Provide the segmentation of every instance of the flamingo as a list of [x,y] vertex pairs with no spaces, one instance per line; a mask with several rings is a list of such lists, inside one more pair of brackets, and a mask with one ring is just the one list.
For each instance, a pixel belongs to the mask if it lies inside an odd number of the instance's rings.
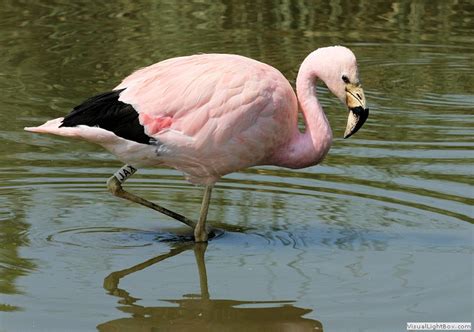
[[[126,164],[107,180],[108,189],[114,195],[143,205],[165,214],[194,228],[195,242],[207,242],[210,230],[206,223],[213,185],[224,175],[257,165],[273,165],[295,169],[307,167],[320,163],[329,151],[332,140],[332,132],[324,112],[316,96],[316,81],[321,80],[336,97],[349,108],[349,114],[344,139],[356,133],[366,120],[369,112],[359,78],[355,54],[347,48],[340,45],[317,49],[308,55],[301,64],[296,81],[296,95],[288,81],[281,72],[269,65],[243,56],[231,54],[203,54],[171,58],[135,71],[112,90],[89,98],[64,117],[56,118],[36,127],[25,127],[26,131],[79,138],[101,145]],[[140,168],[158,165],[170,167],[182,171],[188,181],[205,187],[198,222],[124,190],[122,184]],[[300,109],[304,117],[305,129],[302,133],[298,127],[298,113]]]

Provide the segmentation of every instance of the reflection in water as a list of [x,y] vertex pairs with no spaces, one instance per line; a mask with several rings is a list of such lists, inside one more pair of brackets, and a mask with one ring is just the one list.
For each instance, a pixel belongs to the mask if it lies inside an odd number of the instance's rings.
[[[111,273],[104,280],[104,288],[111,294],[120,298],[119,303],[125,305],[118,308],[123,312],[131,315],[131,317],[117,319],[101,324],[97,328],[101,331],[126,331],[139,328],[142,332],[158,329],[167,331],[170,330],[217,331],[323,331],[322,324],[318,321],[301,317],[313,310],[293,306],[290,301],[243,301],[216,299],[211,299],[208,287],[205,259],[205,251],[208,244],[198,243],[186,243],[177,245],[168,252],[129,268]],[[200,284],[200,294],[186,294],[180,299],[162,299],[170,304],[170,306],[152,307],[141,306],[136,303],[139,299],[133,297],[125,290],[118,287],[121,279],[131,274],[144,269],[152,265],[191,249],[194,249]]]
[[[9,195],[0,195],[0,241],[1,245],[0,250],[0,295],[6,294],[21,294],[22,292],[16,284],[18,278],[28,274],[38,266],[31,260],[21,256],[19,248],[29,245],[29,241],[26,235],[28,233],[30,225],[26,222],[25,209],[23,208],[26,204],[25,200],[21,199],[17,196]],[[0,312],[10,312],[24,309],[8,302],[0,296]],[[16,206],[19,208],[14,212],[9,209],[9,206]],[[0,320],[0,328],[1,326],[1,318]]]

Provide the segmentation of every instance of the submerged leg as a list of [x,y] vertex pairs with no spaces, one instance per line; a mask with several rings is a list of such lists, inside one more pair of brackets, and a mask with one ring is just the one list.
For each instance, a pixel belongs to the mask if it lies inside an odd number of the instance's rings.
[[211,195],[213,185],[207,185],[205,188],[204,194],[202,202],[199,221],[198,222],[194,229],[195,242],[206,242],[208,239],[208,231],[206,226],[206,222]]
[[[179,214],[158,205],[126,191],[122,188],[122,184],[137,171],[133,166],[129,165],[124,165],[120,170],[116,172],[113,176],[108,179],[107,184],[109,191],[114,195],[121,198],[126,199],[131,201],[145,206],[162,213],[175,219],[195,229],[197,228],[197,224],[193,221]],[[207,239],[207,232],[206,234],[206,241]],[[206,209],[206,215],[207,213],[207,207]]]

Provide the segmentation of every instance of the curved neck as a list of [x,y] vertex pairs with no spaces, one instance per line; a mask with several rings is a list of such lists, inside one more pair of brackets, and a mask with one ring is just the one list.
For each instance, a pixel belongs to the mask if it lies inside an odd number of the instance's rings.
[[296,127],[292,137],[280,155],[278,165],[291,168],[303,168],[317,164],[322,161],[329,150],[332,139],[332,132],[324,112],[316,96],[316,82],[320,76],[318,73],[318,68],[314,68],[315,58],[316,54],[313,52],[303,61],[298,74],[296,82],[296,88],[300,109],[302,111],[305,123],[305,129],[303,133]]

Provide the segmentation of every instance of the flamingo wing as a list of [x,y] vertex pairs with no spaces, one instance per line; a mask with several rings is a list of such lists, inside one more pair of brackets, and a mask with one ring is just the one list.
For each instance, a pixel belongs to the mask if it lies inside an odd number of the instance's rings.
[[119,95],[124,90],[116,90],[91,97],[81,104],[77,106],[66,116],[62,120],[60,127],[75,127],[79,125],[83,125],[91,127],[98,127],[111,132],[120,137],[143,144],[150,144],[150,137],[145,134],[144,129],[140,124],[138,118],[138,114],[131,105],[118,101]]
[[[187,135],[193,136],[210,121],[221,118],[230,113],[245,110],[247,116],[249,109],[258,112],[257,116],[268,116],[272,114],[272,109],[268,103],[282,82],[288,89],[289,85],[281,73],[272,67],[257,61],[237,55],[210,54],[173,58],[139,70],[126,78],[115,89],[126,89],[121,94],[119,100],[132,105],[140,115],[140,123],[145,126],[147,134],[153,135],[165,128],[171,128],[182,132]],[[246,122],[242,117],[242,124]],[[251,119],[247,123],[252,123]]]

